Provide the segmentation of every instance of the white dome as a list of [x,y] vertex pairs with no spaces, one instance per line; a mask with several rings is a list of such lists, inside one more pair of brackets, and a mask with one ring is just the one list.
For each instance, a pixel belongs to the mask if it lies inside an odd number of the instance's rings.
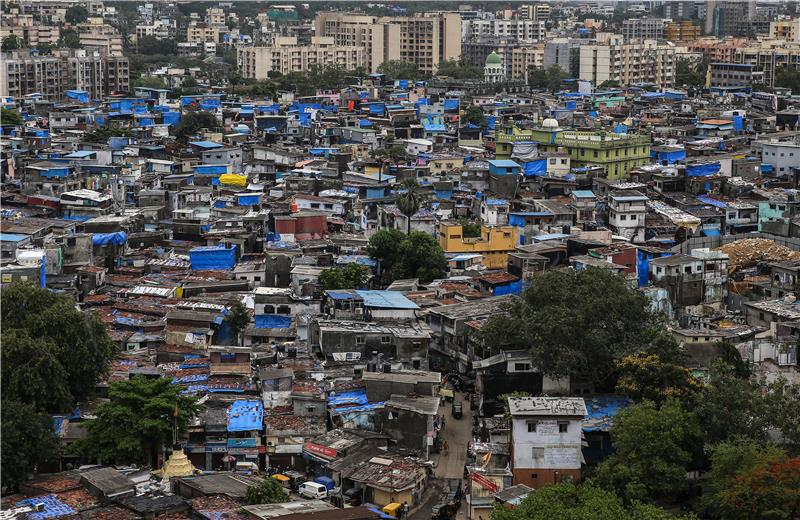
[[547,118],[543,120],[542,125],[543,128],[558,128],[559,124],[557,120],[553,118]]

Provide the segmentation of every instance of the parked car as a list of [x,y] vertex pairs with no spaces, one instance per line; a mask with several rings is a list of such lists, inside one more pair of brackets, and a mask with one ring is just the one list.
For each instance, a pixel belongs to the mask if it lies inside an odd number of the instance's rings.
[[459,401],[454,401],[452,405],[452,416],[456,419],[460,419],[463,415],[463,404]]
[[304,497],[311,499],[323,499],[327,498],[328,494],[328,490],[325,485],[315,482],[311,481],[307,481],[300,486],[299,490],[299,494]]

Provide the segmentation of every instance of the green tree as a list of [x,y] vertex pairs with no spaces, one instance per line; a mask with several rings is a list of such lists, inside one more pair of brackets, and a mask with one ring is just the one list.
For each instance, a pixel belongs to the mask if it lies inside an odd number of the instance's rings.
[[483,110],[481,107],[475,106],[470,106],[465,113],[465,122],[473,124],[482,127],[486,125],[486,122]]
[[[2,350],[3,398],[24,400],[36,397],[38,405],[41,398],[49,393],[54,397],[51,403],[43,403],[46,410],[52,412],[66,410],[61,405],[83,400],[92,395],[99,378],[107,373],[108,365],[117,351],[108,335],[104,325],[95,314],[81,312],[75,308],[74,302],[67,298],[29,284],[13,284],[3,288],[0,294],[0,304],[2,316]],[[40,343],[35,355],[36,364],[54,370],[51,379],[49,373],[46,388],[34,388],[35,383],[43,382],[44,378],[35,378],[25,363],[24,349],[30,346],[32,342]],[[22,388],[26,372],[31,376],[27,389]],[[53,384],[66,380],[66,388],[56,388]],[[7,341],[15,348],[5,349]],[[19,395],[13,392],[26,392]]]
[[423,232],[412,232],[408,235],[396,229],[382,229],[370,238],[367,248],[368,253],[373,259],[378,260],[384,283],[390,283],[396,279],[417,278],[424,282],[429,282],[433,279],[443,277],[446,270],[447,261],[441,248],[433,237]]
[[128,128],[120,127],[98,127],[91,131],[84,134],[83,141],[91,143],[107,143],[110,137],[132,137],[133,135],[132,131]]
[[289,497],[284,490],[278,481],[272,478],[265,478],[256,484],[247,487],[244,502],[248,505],[281,503],[289,501]]
[[20,48],[20,44],[19,40],[16,35],[11,34],[2,39],[2,51],[8,51],[15,50]]
[[742,437],[759,441],[765,440],[770,423],[767,404],[764,395],[764,388],[756,381],[738,376],[730,365],[717,361],[711,367],[708,380],[702,392],[697,396],[694,408],[704,433],[705,443],[716,444],[737,437]]
[[416,64],[412,62],[399,60],[390,60],[379,65],[377,69],[378,73],[384,74],[391,79],[403,79],[414,80],[421,79],[423,75]]
[[370,273],[369,268],[357,263],[351,263],[343,267],[337,268],[338,267],[324,269],[319,276],[320,285],[326,290],[345,289],[358,289],[365,288],[369,279]]
[[775,75],[775,86],[789,88],[794,95],[800,94],[800,71],[796,70],[790,70],[788,67],[784,66],[776,70]]
[[692,375],[689,369],[679,364],[664,362],[657,354],[637,354],[623,357],[617,364],[619,375],[616,387],[616,393],[626,395],[637,401],[646,399],[659,404],[669,398],[674,398],[685,402],[702,390],[703,386],[701,382]]
[[397,145],[393,145],[377,149],[371,154],[377,158],[385,158],[395,162],[403,162],[408,159],[408,155],[404,146],[399,144]]
[[175,130],[175,134],[177,139],[184,142],[204,129],[215,130],[220,128],[220,124],[215,114],[203,111],[189,111],[184,113],[180,121]]
[[2,333],[2,390],[3,398],[19,401],[31,405],[36,409],[55,413],[69,409],[72,402],[66,370],[57,355],[59,348],[51,338],[31,338],[26,330],[12,329]]
[[476,220],[460,219],[459,223],[462,227],[462,238],[472,238],[481,237],[482,225],[480,221]]
[[610,391],[614,387],[617,361],[628,355],[639,353],[656,353],[666,362],[676,362],[681,356],[675,340],[664,330],[660,316],[652,311],[646,297],[630,285],[627,279],[607,269],[590,268],[579,272],[571,270],[550,271],[534,278],[526,292],[507,306],[504,312],[491,317],[481,330],[482,339],[492,351],[530,349],[534,365],[546,375],[557,378],[576,374],[587,378],[599,387]]
[[2,472],[2,487],[4,492],[16,490],[18,485],[25,480],[28,474],[37,470],[42,465],[58,459],[58,440],[53,431],[52,419],[32,405],[7,398],[4,391],[0,411],[2,426],[2,437],[0,435]]
[[770,464],[786,458],[786,451],[772,445],[763,445],[750,439],[738,438],[720,444],[714,447],[711,456],[711,468],[703,477],[706,489],[701,499],[701,507],[705,516],[723,517],[723,502],[720,498],[720,494],[733,487],[737,475],[743,472],[752,470],[759,466]]
[[0,124],[5,125],[21,125],[23,121],[22,118],[16,110],[12,110],[3,108],[0,108]]
[[529,66],[528,71],[528,83],[530,87],[537,89],[545,89],[554,92],[560,90],[561,86],[563,80],[568,78],[569,74],[563,71],[560,66],[554,64],[547,68],[538,68],[534,66]]
[[654,506],[637,503],[627,507],[616,494],[589,484],[577,485],[569,483],[563,483],[544,487],[531,491],[514,509],[498,505],[492,512],[491,520],[666,520],[691,519],[687,516],[677,517]]
[[419,210],[421,202],[421,195],[419,191],[419,185],[414,181],[408,181],[403,184],[401,191],[396,196],[395,203],[400,212],[407,218],[407,233],[411,233],[411,219]]
[[179,436],[186,432],[187,425],[197,412],[196,398],[180,394],[181,386],[171,384],[168,378],[150,379],[140,376],[136,376],[131,379],[112,383],[109,388],[110,401],[97,408],[95,418],[86,423],[89,437],[77,443],[75,449],[86,456],[93,457],[104,463],[148,463],[152,466],[157,457],[157,453],[166,445],[172,443],[174,428]]
[[177,42],[171,39],[161,40],[153,36],[147,35],[137,39],[136,44],[137,53],[145,55],[173,55],[177,53]]
[[80,35],[73,29],[66,29],[61,31],[61,35],[60,46],[68,48],[81,48]]
[[437,76],[445,76],[457,79],[468,79],[483,78],[483,70],[480,68],[472,65],[463,59],[451,59],[440,62],[437,71]]
[[159,89],[163,89],[167,88],[166,83],[160,78],[153,76],[142,76],[134,81],[133,84],[134,88],[138,87]]
[[239,336],[246,328],[250,323],[251,318],[250,313],[245,305],[241,301],[237,301],[232,305],[230,307],[229,312],[225,318],[225,320],[228,324],[233,334],[237,339],[237,344],[239,340]]
[[619,81],[615,80],[605,80],[607,81],[603,81],[599,86],[598,84],[598,89],[603,89],[618,88],[621,86]]
[[79,5],[75,5],[67,9],[65,13],[65,19],[67,23],[72,24],[76,24],[86,22],[88,18],[89,14],[88,10],[83,6]]
[[667,400],[659,410],[653,402],[645,401],[625,409],[616,416],[611,432],[611,438],[616,452],[598,466],[593,481],[605,489],[612,490],[628,501],[640,500],[647,501],[665,498],[674,498],[687,489],[686,468],[691,459],[690,447],[699,439],[700,432],[696,418],[692,413],[684,410],[677,400]]
[[706,78],[707,61],[705,58],[699,62],[686,58],[679,58],[676,64],[676,72],[675,83],[680,86],[687,85],[685,86],[701,87],[705,86]]

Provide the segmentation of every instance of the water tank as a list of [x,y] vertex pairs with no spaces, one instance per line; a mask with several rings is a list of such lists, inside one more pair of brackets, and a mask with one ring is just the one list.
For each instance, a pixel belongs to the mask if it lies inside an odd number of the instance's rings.
[[25,266],[35,266],[40,265],[43,260],[45,256],[44,251],[38,250],[17,250],[16,255],[16,259],[19,264]]
[[298,206],[296,202],[292,202],[290,206],[290,210],[293,214],[294,213],[298,212]]
[[250,128],[246,125],[242,124],[238,124],[234,129],[235,132],[239,134],[249,134],[250,132]]

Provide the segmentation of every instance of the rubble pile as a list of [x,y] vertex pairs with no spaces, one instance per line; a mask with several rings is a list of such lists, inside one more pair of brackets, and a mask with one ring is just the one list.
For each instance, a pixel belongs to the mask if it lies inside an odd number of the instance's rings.
[[722,246],[718,248],[729,256],[729,271],[733,272],[743,268],[753,266],[761,262],[775,262],[789,260],[800,260],[800,252],[792,250],[771,240],[765,239],[741,239]]

